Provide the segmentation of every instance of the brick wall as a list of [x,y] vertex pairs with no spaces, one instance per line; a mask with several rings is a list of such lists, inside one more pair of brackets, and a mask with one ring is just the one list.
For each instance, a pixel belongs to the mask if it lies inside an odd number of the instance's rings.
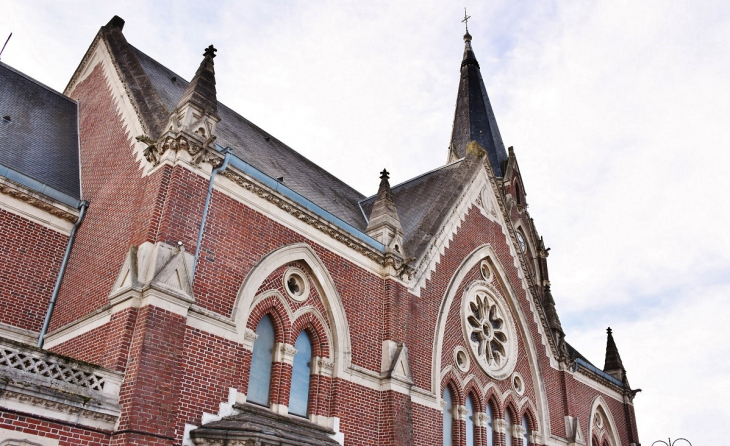
[[68,241],[68,237],[15,214],[0,209],[0,273],[0,322],[24,329],[37,331],[41,330],[48,306]]

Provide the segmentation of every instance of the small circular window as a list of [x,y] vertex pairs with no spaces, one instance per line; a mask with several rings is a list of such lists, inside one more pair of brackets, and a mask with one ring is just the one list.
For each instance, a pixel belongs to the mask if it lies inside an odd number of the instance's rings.
[[467,372],[470,367],[470,361],[469,356],[466,350],[462,346],[457,346],[454,351],[454,360],[457,368],[463,372]]
[[523,395],[525,390],[524,383],[523,379],[519,373],[515,372],[512,377],[512,384],[513,388],[519,395]]
[[306,277],[306,273],[300,269],[295,267],[288,268],[284,275],[284,288],[290,298],[291,297],[294,301],[302,302],[308,298],[309,294],[309,283]]
[[481,263],[480,267],[480,271],[482,276],[485,281],[491,281],[492,275],[492,273],[489,265],[487,261],[483,260]]

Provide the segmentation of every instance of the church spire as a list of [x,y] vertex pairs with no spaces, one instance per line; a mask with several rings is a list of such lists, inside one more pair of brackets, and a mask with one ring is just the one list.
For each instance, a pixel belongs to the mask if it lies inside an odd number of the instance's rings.
[[403,239],[404,235],[389,182],[389,173],[384,168],[380,176],[381,179],[378,192],[373,205],[366,231],[367,234],[384,244],[390,250],[395,251],[399,256],[404,256],[403,245]]
[[461,65],[461,73],[451,140],[448,158],[448,162],[464,157],[466,153],[466,145],[471,141],[476,141],[486,152],[493,170],[498,177],[503,177],[503,166],[508,158],[484,84],[481,74],[479,65],[471,45],[472,37],[469,33],[468,28],[464,36],[465,46],[463,58]]
[[217,49],[211,45],[205,49],[204,58],[199,67],[195,75],[186,89],[177,106],[178,109],[189,103],[197,107],[201,111],[217,117],[217,101],[215,83],[216,85],[215,77],[214,64],[213,60],[216,55]]
[[606,354],[604,368],[605,372],[618,379],[623,381],[625,376],[625,370],[622,363],[620,355],[612,335],[612,331],[610,327],[607,330],[607,341]]

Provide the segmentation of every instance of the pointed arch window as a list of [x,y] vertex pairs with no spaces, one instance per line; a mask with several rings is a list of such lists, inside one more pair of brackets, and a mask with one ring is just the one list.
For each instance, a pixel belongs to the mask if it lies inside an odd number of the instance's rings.
[[475,413],[473,401],[471,395],[468,395],[466,402],[467,415],[466,422],[466,446],[475,446],[475,426],[476,428],[475,420]]
[[247,394],[247,401],[254,404],[265,406],[269,407],[269,395],[275,338],[275,332],[273,322],[270,316],[266,314],[259,322],[256,328],[257,337],[254,343]]
[[511,415],[509,410],[506,410],[505,413],[506,428],[505,437],[505,446],[513,446],[513,424]]
[[522,446],[528,446],[529,444],[529,440],[531,432],[530,429],[529,425],[529,421],[527,415],[524,415],[522,419],[523,435],[522,442]]
[[443,399],[446,404],[443,411],[443,446],[454,446],[453,437],[453,410],[454,410],[452,394],[448,386],[444,389]]
[[306,418],[308,414],[308,409],[311,369],[312,351],[312,344],[305,330],[298,335],[295,345],[297,352],[294,356],[292,372],[292,379],[289,403],[289,413]]
[[488,418],[486,430],[487,442],[487,446],[495,446],[496,442],[495,443],[494,420],[494,411],[491,403],[488,403],[486,407],[486,413]]

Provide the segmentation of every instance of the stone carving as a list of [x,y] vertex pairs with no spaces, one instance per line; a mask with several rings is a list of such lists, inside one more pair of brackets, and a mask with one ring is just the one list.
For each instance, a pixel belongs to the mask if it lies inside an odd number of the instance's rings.
[[2,346],[0,349],[0,367],[6,367],[37,375],[43,377],[61,381],[78,386],[100,391],[104,390],[105,380],[103,376],[87,371],[79,370],[61,363],[53,362],[47,358],[43,358],[26,351],[22,351],[8,346]]
[[5,389],[2,394],[2,398],[7,401],[14,400],[24,404],[42,408],[51,411],[63,414],[76,415],[84,418],[109,423],[113,423],[117,421],[118,416],[106,413],[85,409],[72,405],[67,404],[49,399]]
[[335,363],[331,361],[329,361],[323,358],[319,358],[317,361],[319,366],[322,371],[331,374],[334,370]]
[[32,206],[47,212],[54,216],[75,224],[78,219],[78,214],[63,209],[57,206],[52,205],[45,200],[41,198],[34,196],[34,194],[26,192],[18,187],[14,187],[9,184],[0,183],[0,193],[7,195],[13,198],[24,202]]
[[291,214],[301,221],[312,226],[370,259],[382,265],[386,264],[384,257],[382,253],[372,248],[341,230],[316,217],[312,217],[306,212],[295,205],[288,202],[280,198],[270,191],[251,182],[232,170],[228,169],[221,174],[250,192],[276,205],[281,209]]
[[148,145],[143,152],[145,159],[153,166],[157,166],[160,162],[164,154],[169,150],[174,152],[185,151],[192,157],[192,163],[197,166],[202,162],[220,161],[220,157],[215,154],[212,145],[217,136],[211,136],[200,145],[182,135],[175,136],[167,135],[156,141],[146,135],[141,135],[136,137],[136,140]]
[[480,281],[470,286],[464,294],[462,310],[463,323],[466,339],[477,362],[491,377],[498,379],[504,379],[511,373],[516,362],[516,335],[513,322],[506,305],[495,290],[485,282]]

